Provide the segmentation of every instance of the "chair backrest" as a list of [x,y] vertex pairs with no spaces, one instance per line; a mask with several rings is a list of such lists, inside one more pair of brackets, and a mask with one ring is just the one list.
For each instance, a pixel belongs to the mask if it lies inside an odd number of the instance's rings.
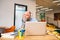
[[4,33],[5,28],[4,30],[4,28],[0,28],[0,33]]
[[8,32],[13,32],[15,30],[15,26],[11,26],[11,28],[5,29],[6,34]]

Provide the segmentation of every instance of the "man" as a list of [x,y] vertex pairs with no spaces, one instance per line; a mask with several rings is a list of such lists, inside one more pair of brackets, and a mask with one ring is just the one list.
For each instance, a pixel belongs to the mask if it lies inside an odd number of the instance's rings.
[[31,17],[31,13],[32,12],[28,11],[26,12],[25,12],[22,18],[22,27],[24,25],[25,27],[25,22],[29,21],[32,22],[37,22],[37,20],[36,19]]
[[[15,22],[17,23],[16,26],[16,30],[20,29],[24,24],[24,23],[28,21],[32,22],[36,22],[37,20],[35,18],[31,17],[31,12],[29,11],[27,11],[23,14],[22,19],[20,19],[17,21]],[[16,17],[16,19],[17,19],[17,18]]]
[[25,22],[29,21],[32,22],[37,22],[37,20],[35,18],[31,17],[31,12],[29,11],[27,11],[23,14],[22,19],[23,20],[19,20],[17,21],[18,23],[16,29],[17,30],[21,29],[25,27]]
[[22,18],[22,24],[20,28],[20,30],[21,34],[20,34],[22,37],[25,31],[25,22],[29,21],[32,22],[36,22],[38,21],[34,18],[31,18],[31,12],[27,11],[28,12],[25,12]]
[[37,20],[36,19],[31,17],[31,12],[28,11],[24,13],[22,20],[22,22],[30,21],[31,22],[36,22]]

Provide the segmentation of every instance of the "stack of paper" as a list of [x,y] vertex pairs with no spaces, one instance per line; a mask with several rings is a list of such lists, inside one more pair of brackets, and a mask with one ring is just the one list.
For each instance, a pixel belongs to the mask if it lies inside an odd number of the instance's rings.
[[14,38],[15,37],[14,32],[11,32],[7,33],[1,34],[3,38]]

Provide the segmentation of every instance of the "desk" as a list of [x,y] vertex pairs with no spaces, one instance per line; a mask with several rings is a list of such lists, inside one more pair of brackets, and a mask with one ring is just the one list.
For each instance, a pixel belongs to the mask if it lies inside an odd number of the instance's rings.
[[[43,36],[25,36],[24,40],[59,40],[54,36],[50,35],[47,35]],[[1,36],[0,40],[20,40],[17,38],[13,38],[15,39],[11,38],[2,38]]]

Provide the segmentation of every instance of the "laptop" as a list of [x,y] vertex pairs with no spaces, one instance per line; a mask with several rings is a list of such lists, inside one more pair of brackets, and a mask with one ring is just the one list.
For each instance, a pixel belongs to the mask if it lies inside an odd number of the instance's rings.
[[26,22],[25,25],[25,31],[26,29],[25,34],[26,35],[46,35],[46,22]]

